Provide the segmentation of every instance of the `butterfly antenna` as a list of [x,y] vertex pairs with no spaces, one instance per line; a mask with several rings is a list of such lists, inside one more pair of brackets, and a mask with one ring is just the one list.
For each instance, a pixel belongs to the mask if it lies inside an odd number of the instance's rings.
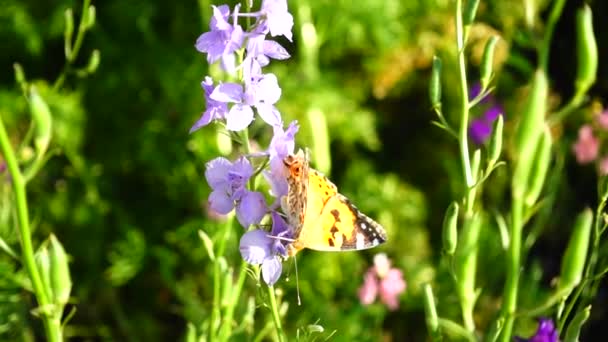
[[300,292],[299,289],[299,281],[297,263],[297,257],[295,254],[294,257],[295,272],[296,280],[296,286],[297,296],[298,306],[301,306]]

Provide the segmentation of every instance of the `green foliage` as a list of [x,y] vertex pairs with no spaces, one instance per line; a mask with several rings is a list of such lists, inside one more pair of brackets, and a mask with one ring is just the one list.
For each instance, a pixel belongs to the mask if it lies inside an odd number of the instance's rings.
[[[605,30],[592,28],[589,7],[581,11],[579,29],[557,27],[561,40],[571,43],[572,56],[553,52],[546,71],[528,53],[539,45],[539,31],[551,19],[541,15],[546,2],[524,2],[531,7],[504,1],[465,1],[471,6],[465,16],[469,40],[464,58],[470,83],[481,77],[484,91],[492,91],[506,110],[487,146],[469,146],[477,155],[477,185],[465,180],[457,143],[460,98],[453,1],[357,1],[289,1],[295,20],[293,44],[283,40],[293,59],[271,64],[283,91],[278,107],[285,122],[298,119],[297,147],[310,147],[314,166],[327,174],[358,207],[385,226],[390,240],[378,249],[354,253],[326,253],[307,251],[298,254],[297,272],[293,261],[284,262],[284,277],[275,287],[284,329],[289,341],[332,341],[423,340],[429,336],[472,336],[460,323],[464,319],[460,304],[464,297],[476,315],[469,315],[475,330],[499,337],[505,321],[494,320],[504,299],[505,270],[512,241],[504,239],[511,224],[512,192],[531,198],[522,209],[523,246],[518,308],[522,313],[514,323],[514,334],[531,336],[536,325],[529,311],[540,306],[539,314],[551,314],[558,304],[566,310],[555,317],[564,337],[584,340],[586,326],[606,318],[606,310],[593,305],[597,291],[605,291],[597,275],[605,268],[603,205],[594,214],[587,212],[586,238],[594,263],[584,263],[587,249],[578,253],[576,280],[567,285],[574,295],[568,299],[554,297],[560,262],[575,218],[584,206],[596,207],[596,195],[586,190],[596,179],[592,169],[575,163],[570,152],[576,126],[590,110],[582,98],[567,104],[576,77],[553,69],[587,56],[583,89],[605,95],[605,82],[591,88],[596,73],[590,40],[605,52]],[[210,190],[204,178],[205,163],[220,154],[233,159],[242,152],[216,124],[189,136],[188,131],[205,107],[201,81],[206,74],[219,75],[217,65],[209,66],[192,44],[208,27],[211,2],[161,2],[93,1],[94,8],[66,0],[52,2],[5,0],[0,11],[0,38],[5,52],[0,57],[0,116],[26,179],[32,238],[41,270],[44,241],[52,232],[64,250],[72,289],[61,295],[62,321],[76,308],[64,331],[64,338],[103,340],[202,340],[214,330],[235,340],[276,340],[266,286],[258,283],[260,269],[243,267],[238,247],[243,231],[229,218],[211,214],[206,203]],[[41,340],[46,332],[34,314],[44,313],[23,259],[14,188],[5,166],[6,156],[0,153],[0,340]],[[378,302],[364,307],[356,296],[375,253],[384,252],[403,273],[408,286],[395,312]],[[249,132],[253,149],[266,147],[271,137],[260,122],[255,122]],[[44,127],[30,110],[39,108],[43,100],[53,123]],[[444,212],[452,201],[461,205],[449,218],[443,233]],[[316,45],[303,35],[304,22],[314,27]],[[577,11],[564,12],[565,22],[575,23]],[[431,125],[436,110],[439,125],[449,133]],[[590,9],[599,14],[603,6],[595,1]],[[230,307],[234,310],[228,322],[221,321]],[[50,273],[43,275],[45,285],[52,284]],[[14,68],[24,71],[15,83]],[[473,108],[468,121],[479,117]],[[467,282],[455,283],[454,274]],[[79,42],[80,26],[86,33]]]

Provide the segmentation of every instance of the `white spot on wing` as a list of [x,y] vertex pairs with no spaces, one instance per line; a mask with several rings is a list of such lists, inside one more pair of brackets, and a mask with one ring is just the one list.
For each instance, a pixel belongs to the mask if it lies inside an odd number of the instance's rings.
[[363,249],[365,245],[364,246],[365,240],[365,238],[363,234],[359,233],[357,233],[356,236],[356,249]]

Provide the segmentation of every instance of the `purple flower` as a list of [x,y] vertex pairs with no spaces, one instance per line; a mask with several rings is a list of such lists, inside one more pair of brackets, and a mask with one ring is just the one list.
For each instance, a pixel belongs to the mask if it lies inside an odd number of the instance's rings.
[[[479,117],[471,121],[469,127],[469,135],[475,144],[480,145],[484,144],[490,136],[492,132],[494,122],[498,117],[504,113],[502,106],[499,104],[491,94],[487,94],[480,100],[479,104],[485,107],[483,114]],[[470,88],[469,97],[471,100],[478,96],[481,90],[481,86],[477,83]]]
[[294,23],[292,15],[288,11],[287,0],[263,0],[261,8],[261,12],[264,14],[266,19],[265,24],[271,35],[274,37],[281,35],[285,36],[290,41],[292,41],[292,33],[291,31]]
[[221,58],[223,69],[231,72],[234,68],[234,52],[242,47],[244,40],[244,33],[242,28],[237,24],[236,20],[238,16],[239,5],[235,6],[234,21],[234,25],[231,25],[228,21],[230,13],[229,7],[226,4],[218,7],[212,5],[213,9],[213,16],[210,23],[210,27],[211,31],[202,34],[197,40],[195,46],[197,50],[203,53],[207,53],[207,61],[210,64]]
[[[269,58],[280,60],[288,59],[290,56],[286,49],[276,42],[275,41],[265,40],[265,34],[254,33],[249,36],[246,49],[247,53],[247,58],[255,60],[260,68],[269,65]],[[248,65],[248,61],[245,61],[244,66]]]
[[544,318],[539,319],[539,325],[536,332],[534,336],[530,337],[529,339],[525,339],[520,337],[515,337],[515,340],[519,342],[558,342],[559,340],[558,332],[555,328],[553,321],[550,319]]
[[275,284],[278,280],[282,272],[282,258],[287,257],[286,245],[292,237],[289,227],[280,215],[276,212],[271,212],[273,223],[270,235],[266,231],[258,229],[247,232],[241,237],[239,249],[243,258],[247,263],[255,265],[261,265],[263,280],[269,285]]
[[390,261],[384,253],[379,253],[374,258],[374,266],[367,271],[364,277],[364,282],[358,291],[359,298],[362,304],[368,305],[374,302],[378,295],[381,301],[391,310],[396,310],[399,306],[399,296],[406,290],[406,285],[401,270],[391,267]]
[[298,132],[299,128],[297,121],[292,121],[285,131],[281,126],[273,126],[274,133],[267,152],[269,156],[270,171],[265,171],[264,176],[271,186],[271,195],[280,200],[281,197],[287,194],[288,187],[283,160],[284,158],[293,153],[295,145],[295,134]]
[[228,112],[227,104],[223,102],[217,101],[210,98],[210,96],[214,89],[212,77],[207,76],[201,85],[205,93],[206,109],[203,113],[199,119],[191,128],[189,132],[191,133],[208,124],[213,121],[221,119],[225,119]]
[[258,224],[265,215],[267,211],[266,203],[262,194],[258,192],[253,192],[246,189],[246,185],[249,179],[253,174],[253,168],[247,159],[242,157],[233,163],[223,157],[219,157],[206,164],[205,178],[213,190],[208,199],[210,208],[219,214],[223,215],[227,214],[236,208],[236,215],[239,222],[242,226],[246,228],[253,224]]
[[231,83],[224,83],[217,86],[209,96],[212,100],[225,103],[234,103],[226,115],[226,123],[227,129],[234,131],[239,131],[247,128],[252,121],[254,116],[252,107],[255,107],[261,118],[267,123],[272,126],[282,125],[282,121],[280,113],[274,105],[281,96],[281,90],[278,84],[277,77],[273,74],[262,74],[253,76],[248,81],[246,79],[245,90],[241,84]]

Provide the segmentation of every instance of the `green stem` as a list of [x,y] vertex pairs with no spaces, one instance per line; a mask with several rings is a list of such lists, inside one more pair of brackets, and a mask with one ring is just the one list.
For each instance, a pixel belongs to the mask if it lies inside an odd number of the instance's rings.
[[512,218],[510,236],[510,241],[508,253],[507,270],[507,277],[504,290],[504,299],[502,316],[505,320],[505,324],[502,333],[502,341],[511,341],[512,328],[514,324],[515,314],[517,307],[518,288],[521,258],[522,231],[523,225],[523,202],[521,198],[517,197],[513,197],[512,202]]
[[286,339],[285,338],[282,327],[275,294],[274,287],[269,285],[267,286],[270,303],[273,320],[278,338],[279,341],[282,342]]
[[32,284],[39,306],[42,310],[41,317],[44,323],[45,330],[48,341],[57,342],[62,340],[60,324],[57,324],[56,319],[51,319],[50,315],[44,312],[50,307],[50,302],[47,296],[37,267],[35,261],[34,252],[32,243],[27,202],[26,183],[24,178],[21,172],[3,122],[0,115],[0,147],[3,154],[9,171],[11,175],[16,207],[23,262],[25,266]]
[[215,259],[213,263],[213,305],[210,326],[210,341],[215,341],[217,337],[216,331],[219,327],[221,322],[221,311],[220,313],[221,305],[221,286],[220,281],[222,276],[219,259],[224,255],[226,241],[230,238],[230,234],[234,224],[234,217],[232,214],[226,221],[223,227],[224,231],[219,241]]
[[222,321],[222,324],[219,335],[219,341],[227,341],[229,337],[232,326],[232,317],[233,317],[235,308],[238,303],[238,298],[239,298],[244,284],[245,278],[247,271],[247,263],[244,261],[242,261],[236,285],[233,290],[231,298],[229,303],[226,308]]
[[539,53],[539,63],[542,70],[548,75],[548,63],[551,43],[554,30],[556,24],[561,15],[563,8],[565,4],[565,0],[556,0],[553,6],[547,22],[545,31],[545,35],[543,39]]
[[69,56],[66,56],[66,63],[63,68],[62,72],[53,85],[53,89],[56,90],[60,88],[63,84],[65,80],[68,71],[73,63],[77,57],[85,36],[87,29],[87,25],[89,13],[90,0],[83,0],[82,14],[79,23],[77,36]]
[[461,101],[460,106],[460,111],[461,117],[459,131],[459,139],[460,155],[467,189],[473,186],[474,182],[471,169],[468,146],[468,124],[469,116],[468,89],[464,51],[465,46],[462,16],[462,0],[457,0],[456,13],[456,28],[457,38],[458,60],[458,71],[460,83],[460,97]]

